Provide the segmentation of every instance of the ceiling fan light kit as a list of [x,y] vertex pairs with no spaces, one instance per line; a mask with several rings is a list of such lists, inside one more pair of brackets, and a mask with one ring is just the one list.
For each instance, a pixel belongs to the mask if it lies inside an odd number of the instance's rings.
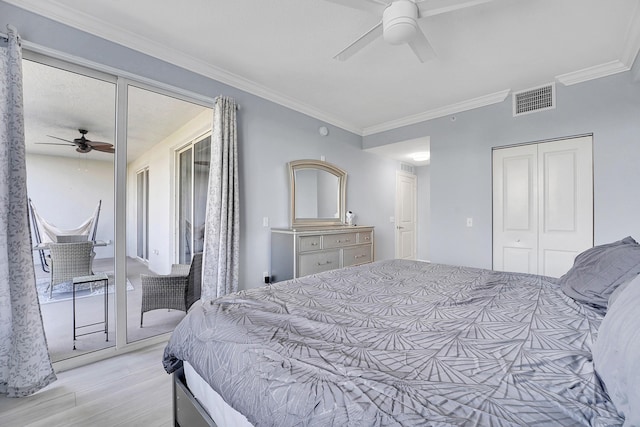
[[337,54],[334,59],[345,61],[378,38],[382,36],[387,43],[394,45],[407,44],[411,49],[419,61],[423,63],[436,58],[436,54],[429,41],[419,25],[417,20],[493,1],[493,0],[393,0],[389,1],[381,0],[325,0],[345,6],[367,11],[378,15],[382,14],[381,21]]
[[390,4],[383,12],[383,36],[385,41],[391,44],[396,45],[408,42],[414,39],[418,31],[418,26],[417,22],[418,16],[418,10],[416,4],[411,1],[405,0],[397,0]]

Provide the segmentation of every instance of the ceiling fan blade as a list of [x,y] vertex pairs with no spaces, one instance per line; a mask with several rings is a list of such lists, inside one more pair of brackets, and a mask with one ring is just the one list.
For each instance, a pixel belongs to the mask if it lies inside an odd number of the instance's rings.
[[67,144],[59,143],[37,143],[37,142],[33,144],[44,145],[50,145],[67,146],[75,146],[75,144],[70,144],[72,143]]
[[342,5],[348,7],[373,13],[379,15],[381,15],[384,10],[388,5],[392,1],[374,0],[325,0],[332,3],[333,3]]
[[409,41],[408,44],[418,58],[422,63],[432,60],[436,58],[436,53],[423,32],[418,28],[416,36],[413,40]]
[[92,146],[92,149],[98,151],[108,153],[115,153],[115,150],[111,144],[107,144],[109,145],[104,145]]
[[63,141],[70,143],[75,145],[75,142],[70,140],[66,140],[66,139],[50,135],[46,135],[49,137]]
[[474,6],[485,3],[488,3],[495,0],[424,0],[422,1],[415,1],[419,11],[420,18],[436,15]]
[[91,141],[87,140],[86,143],[86,144],[91,146],[94,148],[95,148],[103,146],[109,147],[113,146],[113,144],[104,142]]
[[334,59],[341,61],[345,61],[359,51],[383,34],[382,20],[377,25],[372,28],[355,41],[348,46],[336,55],[335,54]]

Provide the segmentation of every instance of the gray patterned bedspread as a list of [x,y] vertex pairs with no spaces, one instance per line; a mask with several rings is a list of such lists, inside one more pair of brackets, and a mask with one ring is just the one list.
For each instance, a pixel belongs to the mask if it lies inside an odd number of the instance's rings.
[[391,260],[319,274],[246,291],[197,305],[175,330],[165,350],[164,363],[168,373],[177,368],[181,360],[187,360],[215,391],[256,426],[531,426],[622,425],[622,421],[594,374],[591,350],[602,316],[564,295],[553,278],[401,260]]

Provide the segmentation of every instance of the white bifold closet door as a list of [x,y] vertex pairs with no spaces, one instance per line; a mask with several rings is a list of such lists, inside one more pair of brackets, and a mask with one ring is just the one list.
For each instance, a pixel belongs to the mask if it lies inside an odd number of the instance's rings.
[[530,273],[558,277],[565,273],[572,265],[576,255],[593,246],[593,183],[592,136],[585,136],[534,144],[495,149],[493,153],[493,268],[497,270]]

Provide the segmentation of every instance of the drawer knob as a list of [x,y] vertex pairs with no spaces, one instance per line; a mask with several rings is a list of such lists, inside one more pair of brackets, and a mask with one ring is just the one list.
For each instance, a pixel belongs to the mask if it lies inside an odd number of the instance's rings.
[[363,258],[367,255],[362,254],[364,255],[355,255],[354,258],[356,259]]
[[317,242],[313,242],[312,241],[311,246],[316,246],[319,244]]
[[345,239],[347,240],[342,241],[344,240],[337,240],[336,243],[341,243],[345,242],[346,243],[350,242],[350,239]]
[[318,266],[331,264],[331,262],[332,261],[328,260],[327,261],[323,263],[319,262],[317,264]]

